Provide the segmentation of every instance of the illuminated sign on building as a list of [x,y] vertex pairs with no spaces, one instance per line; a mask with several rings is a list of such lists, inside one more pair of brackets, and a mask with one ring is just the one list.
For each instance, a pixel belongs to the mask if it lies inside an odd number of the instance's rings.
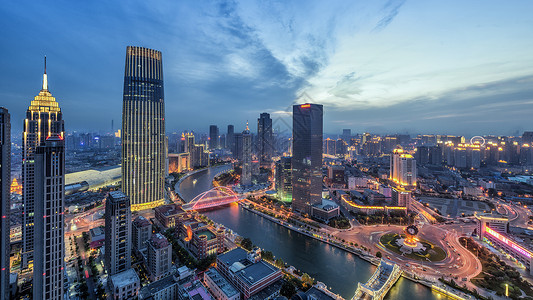
[[485,227],[486,233],[487,233],[500,241],[504,243],[519,253],[527,257],[527,258],[531,258],[532,254],[533,253],[525,249],[499,233],[493,230],[488,227]]

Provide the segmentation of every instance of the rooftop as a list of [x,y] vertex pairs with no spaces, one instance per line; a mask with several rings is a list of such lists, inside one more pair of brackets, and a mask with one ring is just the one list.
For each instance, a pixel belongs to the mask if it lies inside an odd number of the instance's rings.
[[194,233],[198,236],[205,235],[207,238],[207,240],[211,240],[217,237],[216,236],[216,235],[208,229],[204,229],[196,232]]
[[160,206],[155,208],[155,212],[162,215],[166,217],[180,214],[185,212],[181,207],[175,204],[168,204],[170,205],[166,205]]
[[121,179],[121,166],[115,166],[113,167],[107,168],[99,170],[94,170],[94,169],[77,172],[71,173],[65,175],[65,184],[67,185],[81,182],[85,181],[89,184],[90,188],[96,187],[110,183]]
[[139,294],[139,298],[142,299],[146,299],[152,296],[158,292],[177,284],[176,279],[175,281],[174,275],[170,275],[151,283],[145,286],[140,290]]
[[129,285],[140,281],[138,276],[136,272],[132,269],[128,269],[128,270],[122,272],[114,275],[110,277],[111,282],[112,282],[114,287],[121,287]]
[[243,259],[246,259],[247,253],[247,251],[242,248],[238,247],[234,249],[220,255],[219,255],[217,259],[223,262],[229,266],[231,266],[233,263],[238,262]]
[[209,276],[213,281],[223,292],[229,299],[240,292],[232,285],[214,268],[210,268],[204,273]]
[[280,270],[274,266],[269,264],[262,260],[258,262],[247,266],[236,274],[239,277],[244,281],[250,285],[253,285],[259,281]]
[[311,287],[305,294],[311,299],[322,300],[331,300],[336,299],[336,298],[329,295],[323,291],[315,287]]
[[149,221],[143,216],[138,216],[138,217],[134,219],[133,223],[137,228],[141,227],[145,227],[151,225],[150,221]]
[[167,247],[170,245],[168,241],[164,236],[159,233],[155,233],[157,234],[153,234],[149,242],[154,248],[159,249],[166,247]]

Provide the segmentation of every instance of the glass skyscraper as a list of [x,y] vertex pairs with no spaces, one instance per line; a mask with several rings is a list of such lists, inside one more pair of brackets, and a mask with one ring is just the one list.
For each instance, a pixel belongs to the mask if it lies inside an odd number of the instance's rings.
[[293,105],[293,128],[292,173],[292,207],[296,210],[305,213],[310,214],[312,205],[321,203],[322,183],[322,165],[323,143],[323,106],[316,104],[309,104]]
[[165,155],[165,119],[162,58],[161,51],[140,47],[128,46],[126,55],[124,84],[122,130],[122,190],[130,198],[132,210],[141,210],[155,207],[164,203]]
[[35,96],[26,113],[26,117],[23,124],[23,129],[22,170],[23,200],[22,231],[22,247],[21,252],[23,269],[32,268],[33,258],[34,238],[35,234],[34,230],[35,198],[34,194],[35,176],[34,171],[35,157],[35,152],[38,146],[44,145],[47,138],[54,135],[58,135],[64,139],[64,124],[62,118],[62,113],[57,102],[48,89],[48,85],[46,69],[46,57],[43,78],[42,88],[37,96]]
[[0,107],[0,216],[0,299],[10,299],[10,291],[9,287],[10,273],[10,252],[11,248],[10,243],[10,193],[11,171],[11,136],[10,115],[7,109],[3,107]]
[[272,119],[270,118],[270,114],[266,113],[261,113],[258,119],[258,132],[257,130],[258,138],[258,151],[260,163],[262,166],[266,166],[270,164],[272,159],[273,151],[274,147],[273,146],[272,123]]

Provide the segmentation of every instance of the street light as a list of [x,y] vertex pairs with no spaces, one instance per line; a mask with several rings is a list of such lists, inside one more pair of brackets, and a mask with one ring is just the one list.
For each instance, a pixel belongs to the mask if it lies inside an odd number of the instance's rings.
[[506,282],[505,286],[506,286],[505,296],[508,297],[509,296],[508,293],[508,285]]

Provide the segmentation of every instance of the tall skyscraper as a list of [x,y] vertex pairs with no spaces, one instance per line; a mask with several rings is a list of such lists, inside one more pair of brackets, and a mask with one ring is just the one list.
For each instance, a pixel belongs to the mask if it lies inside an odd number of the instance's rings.
[[64,198],[65,164],[64,140],[61,136],[53,135],[46,139],[45,144],[37,147],[35,155],[35,168],[34,191],[35,201],[34,248],[33,299],[51,299],[62,300],[64,296],[65,253],[64,234]]
[[10,277],[10,196],[11,172],[11,134],[10,115],[7,109],[0,106],[0,192],[0,272],[0,299],[10,299],[9,279]]
[[270,114],[266,113],[261,113],[258,122],[258,132],[257,130],[258,138],[258,148],[259,160],[261,165],[270,165],[272,157],[274,148],[273,147],[272,123],[272,119],[270,118]]
[[[233,125],[229,125],[227,126],[226,143],[226,149],[228,149],[233,152],[234,152],[234,127]],[[234,155],[236,154],[234,153],[233,153]]]
[[34,170],[35,152],[37,147],[45,144],[46,138],[55,135],[60,135],[63,139],[64,135],[64,124],[62,118],[62,113],[57,102],[48,89],[48,85],[46,69],[46,57],[44,70],[42,88],[37,96],[35,96],[26,113],[26,117],[23,124],[22,174],[23,196],[22,235],[22,247],[21,252],[23,269],[32,268],[33,258],[34,236],[36,236],[34,229],[35,202],[34,193]]
[[118,191],[110,192],[106,201],[105,214],[105,255],[104,262],[109,276],[119,273],[131,268],[131,242],[132,222],[130,200],[124,193]]
[[292,172],[291,157],[282,157],[276,164],[276,180],[275,184],[276,188],[277,196],[280,201],[287,202],[292,202],[292,179],[291,181]]
[[219,130],[217,126],[215,125],[210,125],[209,134],[209,150],[213,150],[218,148],[219,146]]
[[351,134],[351,129],[343,129],[343,132],[341,137],[344,141],[348,143],[348,141],[349,143],[352,135]]
[[301,105],[293,105],[293,135],[292,178],[292,205],[295,210],[310,214],[312,205],[321,203],[322,199],[322,165],[323,143],[323,105],[305,103]]
[[411,187],[416,187],[417,174],[416,165],[416,161],[412,155],[404,153],[402,149],[395,149],[391,155],[390,164],[390,179],[400,185],[407,188]]
[[252,183],[251,177],[252,175],[252,136],[247,123],[246,129],[242,133],[242,166],[241,185],[246,186],[250,186]]
[[130,198],[132,210],[140,210],[155,207],[164,203],[165,157],[165,118],[162,55],[160,51],[140,47],[128,46],[126,55],[124,84],[122,130],[122,190]]

